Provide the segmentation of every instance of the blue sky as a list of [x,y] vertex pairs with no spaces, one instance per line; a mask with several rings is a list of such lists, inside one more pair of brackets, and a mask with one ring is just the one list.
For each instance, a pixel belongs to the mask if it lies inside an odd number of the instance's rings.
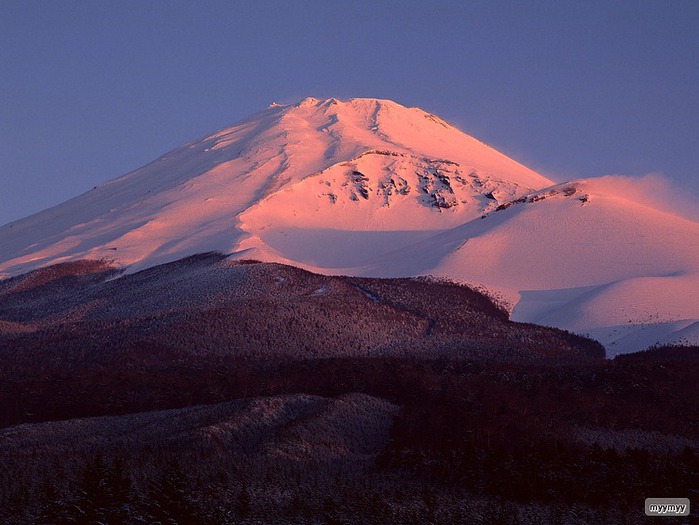
[[612,173],[638,176],[651,172],[663,172],[684,195],[699,195],[699,2],[694,0],[516,1],[243,2],[225,1],[70,1],[56,2],[3,0],[0,25],[0,224],[40,211],[138,167],[182,143],[220,129],[274,102],[294,102],[307,96],[348,98],[353,96],[386,98],[433,112],[526,165],[557,181]]

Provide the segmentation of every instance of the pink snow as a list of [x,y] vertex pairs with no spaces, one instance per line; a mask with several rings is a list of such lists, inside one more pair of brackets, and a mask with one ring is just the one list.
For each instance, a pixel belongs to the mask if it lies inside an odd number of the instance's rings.
[[53,208],[0,227],[0,278],[59,262],[88,258],[108,258],[134,271],[196,253],[217,250],[239,258],[284,262],[322,273],[380,276],[436,275],[483,285],[512,301],[514,319],[556,326],[598,337],[613,354],[663,342],[699,342],[699,225],[671,207],[659,206],[649,192],[635,191],[632,180],[610,177],[556,184],[423,110],[377,99],[323,100],[309,98],[291,106],[274,105],[226,129],[184,145],[141,168]]

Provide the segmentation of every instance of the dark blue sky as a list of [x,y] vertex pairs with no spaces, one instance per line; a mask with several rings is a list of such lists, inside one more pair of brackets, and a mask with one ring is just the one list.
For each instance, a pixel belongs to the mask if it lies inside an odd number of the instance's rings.
[[274,101],[293,102],[307,96],[348,98],[353,96],[386,98],[430,111],[556,181],[618,172],[629,176],[661,171],[686,193],[699,195],[699,2],[695,0],[478,1],[280,2],[188,1],[103,1],[57,2],[4,0],[0,17],[0,224],[40,211],[140,166],[180,144],[226,126]]

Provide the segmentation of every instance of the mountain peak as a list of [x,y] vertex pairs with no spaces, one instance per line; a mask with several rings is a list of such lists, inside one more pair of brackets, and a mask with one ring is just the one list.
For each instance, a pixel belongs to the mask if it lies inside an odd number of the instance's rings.
[[[308,212],[317,209],[316,221],[332,216],[332,223],[355,229],[373,228],[372,221],[379,220],[382,228],[399,229],[407,225],[421,229],[445,229],[480,214],[492,202],[478,196],[488,192],[509,199],[548,185],[552,182],[418,108],[408,108],[391,101],[371,98],[321,99],[309,97],[293,105],[276,105],[216,133],[173,150],[149,164],[60,205],[1,228],[0,241],[3,246],[0,275],[11,275],[53,263],[88,258],[109,258],[135,269],[173,260],[195,252],[216,250],[228,253],[240,250],[240,243],[250,236],[241,217],[281,191],[294,193],[307,206],[302,213],[309,221]],[[338,206],[327,208],[327,201],[337,201]]]
[[298,107],[302,107],[315,106],[320,102],[319,99],[317,99],[313,97],[306,97],[300,101],[294,106]]

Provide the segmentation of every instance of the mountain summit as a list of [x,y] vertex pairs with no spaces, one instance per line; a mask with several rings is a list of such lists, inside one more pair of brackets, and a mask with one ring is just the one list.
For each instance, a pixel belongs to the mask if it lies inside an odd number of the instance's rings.
[[[301,220],[299,214],[319,228],[333,228],[340,224],[345,230],[428,230],[456,226],[508,200],[553,183],[426,112],[381,99],[321,100],[308,98],[292,106],[273,105],[235,125],[171,151],[146,166],[100,186],[65,203],[4,227],[0,232],[2,247],[0,275],[14,274],[59,261],[107,257],[138,269],[198,252],[218,250],[231,254],[257,232],[241,216],[259,206],[266,208],[247,215],[249,221],[258,223],[273,213],[275,220]],[[274,197],[273,211],[265,204]]]
[[602,180],[576,181],[558,185],[426,112],[380,99],[320,100],[308,98],[294,105],[274,105],[228,128],[175,149],[143,167],[53,208],[0,227],[0,278],[14,275],[59,262],[107,258],[134,271],[197,253],[219,251],[235,257],[287,263],[323,273],[375,276],[413,276],[427,273],[482,284],[513,302],[515,319],[548,324],[590,334],[604,342],[611,353],[636,349],[655,343],[699,340],[699,230],[698,224],[620,194]]

